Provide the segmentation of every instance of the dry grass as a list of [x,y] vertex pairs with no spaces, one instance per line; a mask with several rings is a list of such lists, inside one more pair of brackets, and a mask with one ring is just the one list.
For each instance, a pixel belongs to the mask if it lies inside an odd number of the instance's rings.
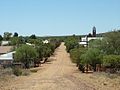
[[48,64],[46,63],[41,65],[41,67],[35,68],[31,68],[32,72],[37,72],[35,73],[30,75],[26,77],[27,76],[23,76],[17,77],[6,82],[9,82],[9,84],[2,84],[2,87],[1,85],[0,90],[120,90],[120,77],[115,75],[108,75],[105,73],[92,73],[84,74],[86,73],[81,73],[73,63],[72,64],[68,53],[66,53],[65,48],[66,47],[62,44],[56,51],[56,53],[55,57],[51,57],[55,59],[55,60],[50,63],[52,64]]

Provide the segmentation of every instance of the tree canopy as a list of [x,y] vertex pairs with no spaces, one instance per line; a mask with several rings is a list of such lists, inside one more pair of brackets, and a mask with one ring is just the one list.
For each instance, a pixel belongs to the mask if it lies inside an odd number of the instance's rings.
[[[95,72],[96,70],[96,65],[102,66],[103,64],[103,67],[107,67],[111,68],[115,70],[115,72],[119,69],[120,71],[120,31],[118,30],[116,31],[114,31],[108,32],[103,35],[103,39],[97,40],[93,40],[89,41],[89,43],[88,47],[79,48],[81,47],[77,46],[79,47],[76,47],[77,44],[75,43],[77,42],[74,37],[74,40],[73,38],[65,39],[67,40],[65,46],[66,44],[67,51],[71,50],[70,51],[70,56],[73,62],[77,63],[78,65],[79,63],[80,70],[81,70],[85,71],[84,70],[83,66],[88,65],[86,66],[91,65],[93,68]],[[85,49],[86,48],[88,49]]]
[[25,68],[29,68],[30,67],[30,63],[36,59],[38,55],[36,49],[31,46],[25,45],[23,45],[17,49],[15,55],[15,61],[18,62],[22,62],[24,64]]
[[12,33],[6,32],[4,32],[4,37],[3,35],[4,40],[9,40],[11,37]]
[[14,37],[18,37],[18,33],[16,31],[13,36]]
[[3,39],[2,35],[0,35],[0,41],[4,40]]

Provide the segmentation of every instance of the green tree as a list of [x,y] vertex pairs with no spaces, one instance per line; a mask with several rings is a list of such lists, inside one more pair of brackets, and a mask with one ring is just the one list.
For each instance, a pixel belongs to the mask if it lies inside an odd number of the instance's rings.
[[31,39],[37,39],[36,35],[34,34],[29,37]]
[[[38,58],[39,58],[37,62],[39,63],[40,61],[44,60],[44,64],[46,62],[49,57],[53,54],[55,50],[60,44],[58,46],[58,42],[54,41],[56,40],[51,39],[50,43],[48,43],[44,44],[41,39],[35,39],[33,43],[35,44],[35,47],[38,54]],[[32,38],[32,40],[33,40],[33,39]]]
[[13,36],[14,37],[18,37],[18,33],[16,31]]
[[101,50],[101,45],[102,47],[103,40],[97,39],[93,40],[90,40],[89,43],[89,48],[96,48]]
[[38,59],[36,63],[38,63],[39,65],[40,61],[42,61],[44,57],[44,47],[42,43],[40,44],[35,46],[35,48],[38,54]]
[[81,60],[80,59],[81,55],[85,53],[87,49],[88,48],[80,47],[79,48],[75,48],[70,50],[70,56],[72,60],[72,62],[77,64],[78,65],[79,64]]
[[118,70],[120,70],[120,55],[105,55],[103,58],[103,65],[112,69],[111,70],[110,72],[114,73],[115,72]]
[[22,45],[22,41],[20,37],[12,37],[11,40],[10,44],[18,47],[21,43]]
[[50,44],[44,44],[43,49],[43,53],[44,59],[45,57],[44,63],[48,60],[48,56],[49,58],[52,53],[52,51],[49,45]]
[[0,41],[4,40],[3,39],[3,38],[0,34]]
[[28,39],[27,42],[35,45],[38,45],[42,43],[42,40],[40,39]]
[[70,37],[66,39],[65,42],[67,52],[70,52],[70,50],[75,48],[80,46],[79,45],[78,41],[79,43],[78,39],[77,39],[74,37]]
[[6,32],[4,32],[4,40],[9,40],[11,37],[12,33]]
[[35,61],[37,57],[38,56],[36,50],[32,47],[27,45],[23,45],[17,49],[15,55],[15,62],[20,62],[24,64],[25,68],[29,68],[30,67],[30,63]]
[[111,54],[120,55],[120,38],[119,40],[120,36],[120,31],[114,31],[106,33],[103,40],[102,39],[102,43],[101,47],[102,51],[106,54],[110,54],[109,55]]
[[94,71],[96,71],[96,64],[101,64],[102,55],[101,54],[100,50],[98,49],[89,48],[84,55],[83,53],[80,58],[81,58],[81,63],[84,65],[89,65],[93,66]]

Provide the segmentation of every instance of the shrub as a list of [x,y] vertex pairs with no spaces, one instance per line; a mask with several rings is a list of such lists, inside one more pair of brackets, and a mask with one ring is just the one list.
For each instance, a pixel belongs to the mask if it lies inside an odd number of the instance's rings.
[[19,68],[13,68],[13,74],[17,76],[23,75],[22,74],[22,70]]
[[103,65],[110,68],[110,72],[113,73],[120,69],[120,55],[105,55],[103,58]]
[[81,58],[81,64],[86,65],[91,65],[93,68],[95,72],[96,70],[96,64],[101,64],[101,60],[102,56],[99,49],[94,49],[96,48],[92,49],[94,48],[89,48],[84,55],[83,53],[80,58]]
[[33,73],[35,73],[39,70],[37,69],[32,69],[30,71]]
[[26,76],[30,75],[30,70],[26,69],[23,69],[22,71],[22,75],[25,76]]
[[79,47],[79,45],[78,40],[74,37],[70,37],[66,39],[65,43],[67,52],[70,52],[70,50],[75,48]]
[[12,75],[13,73],[11,68],[4,68],[6,69],[0,68],[0,76],[8,75]]
[[75,48],[70,50],[70,56],[72,60],[73,63],[78,63],[82,60],[80,60],[80,56],[86,52],[87,48],[81,47],[79,48]]
[[37,57],[38,55],[36,50],[34,50],[36,49],[31,46],[25,45],[23,45],[17,49],[15,55],[15,61],[18,62],[22,62],[24,64],[25,68],[29,68],[30,67],[30,63],[34,61]]

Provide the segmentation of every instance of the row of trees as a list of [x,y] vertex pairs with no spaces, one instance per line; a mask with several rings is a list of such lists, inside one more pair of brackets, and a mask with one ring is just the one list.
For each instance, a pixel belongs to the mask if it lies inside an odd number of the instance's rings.
[[[105,70],[105,68],[109,68],[109,72],[114,73],[120,70],[120,38],[119,40],[120,36],[120,31],[111,31],[113,32],[109,32],[103,35],[103,39],[101,40],[91,40],[89,43],[88,47],[84,47],[79,45],[77,45],[77,43],[78,42],[72,39],[69,40],[67,39],[66,45],[67,49],[70,44],[71,45],[73,45],[71,49],[69,50],[72,61],[77,64],[78,68],[83,72],[86,70],[87,72],[89,68],[90,70],[90,66],[94,71],[98,70],[98,68],[99,66],[99,70]],[[73,44],[70,43],[73,42]],[[74,41],[69,41],[72,40]],[[67,45],[68,43],[69,45]],[[76,44],[77,46],[76,48]]]
[[49,42],[50,43],[43,43],[43,42],[45,39],[37,37],[35,34],[33,34],[30,36],[22,37],[24,36],[19,36],[17,32],[16,32],[12,35],[13,34],[9,32],[5,32],[2,38],[2,35],[0,35],[0,43],[3,40],[10,41],[9,44],[9,45],[14,46],[13,51],[15,50],[16,52],[14,56],[14,60],[15,58],[14,62],[17,63],[19,62],[22,63],[25,68],[29,68],[31,64],[35,66],[39,66],[39,65],[41,62],[42,60],[44,64],[48,59],[54,52],[56,48],[60,45],[61,42],[60,39],[53,38],[47,39]]
[[[0,43],[2,40],[5,41],[10,41],[8,45],[14,45],[19,46],[17,45],[21,44],[25,43],[23,39],[25,39],[21,36],[18,36],[18,33],[16,31],[12,36],[12,33],[8,32],[4,32],[4,33],[3,37],[1,34],[0,37]],[[0,45],[1,45],[2,44],[0,44]]]
[[16,32],[13,34],[9,32],[4,32],[3,37],[1,34],[0,37],[0,43],[2,40],[6,41],[10,41],[9,45],[18,46],[21,44],[25,44],[23,43],[28,42],[28,39],[37,39],[37,38],[34,34],[28,37],[19,36],[17,32]]
[[[11,36],[12,38],[12,33],[8,32],[4,32],[3,38],[1,34],[0,36],[0,41],[3,40],[10,40]],[[13,37],[18,37],[18,33],[16,31],[13,35]]]
[[21,62],[24,66],[25,68],[29,68],[32,63],[36,68],[37,65],[38,67],[41,62],[42,60],[44,64],[48,59],[54,52],[55,49],[60,45],[60,41],[55,39],[54,40],[50,40],[50,42],[48,43],[43,43],[41,39],[39,39],[36,37],[37,38],[33,38],[29,37],[31,38],[27,39],[27,43],[28,42],[32,44],[31,46],[23,44],[19,46],[16,50],[15,57],[15,62]]
[[70,52],[70,50],[75,48],[79,47],[79,43],[78,45],[79,39],[74,35],[70,37],[67,37],[65,40],[65,44],[67,52]]

